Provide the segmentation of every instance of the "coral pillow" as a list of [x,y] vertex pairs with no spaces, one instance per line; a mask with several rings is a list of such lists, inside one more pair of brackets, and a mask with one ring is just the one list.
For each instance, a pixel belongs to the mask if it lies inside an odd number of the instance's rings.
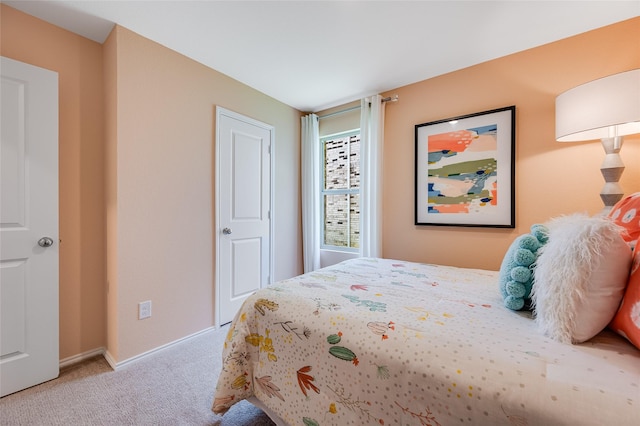
[[627,286],[622,303],[610,325],[611,328],[623,336],[640,349],[640,237],[636,243],[636,248],[632,263],[631,270]]
[[556,340],[567,343],[578,343],[586,341],[597,334],[607,326],[616,314],[624,293],[628,278],[631,259],[631,252],[626,242],[622,239],[620,227],[607,217],[599,216],[591,217],[581,214],[574,214],[554,219],[548,223],[549,239],[537,260],[532,295],[538,327],[546,335]]
[[608,215],[616,223],[624,228],[627,232],[623,232],[623,239],[633,246],[640,237],[640,192],[637,192],[622,199],[615,204]]

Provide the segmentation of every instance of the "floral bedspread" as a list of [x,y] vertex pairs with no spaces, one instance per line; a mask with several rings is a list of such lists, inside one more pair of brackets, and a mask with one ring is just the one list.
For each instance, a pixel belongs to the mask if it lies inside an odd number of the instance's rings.
[[530,314],[510,311],[502,306],[496,271],[473,270],[384,259],[358,258],[272,285],[248,298],[231,325],[225,342],[222,371],[215,392],[213,412],[221,413],[240,400],[254,396],[289,425],[551,425],[640,425],[640,351],[620,337],[606,331],[582,345],[568,345],[555,342],[540,335]]

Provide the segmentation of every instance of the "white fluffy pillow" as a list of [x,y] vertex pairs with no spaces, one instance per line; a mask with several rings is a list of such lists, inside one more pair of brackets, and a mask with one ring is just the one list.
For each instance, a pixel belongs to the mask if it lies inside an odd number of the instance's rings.
[[623,296],[630,269],[631,251],[621,236],[620,228],[610,219],[602,216],[590,217],[584,214],[574,214],[553,219],[547,225],[549,229],[549,239],[537,260],[534,276],[532,296],[538,327],[546,335],[558,341],[569,343],[579,343],[588,340],[604,329],[614,316]]

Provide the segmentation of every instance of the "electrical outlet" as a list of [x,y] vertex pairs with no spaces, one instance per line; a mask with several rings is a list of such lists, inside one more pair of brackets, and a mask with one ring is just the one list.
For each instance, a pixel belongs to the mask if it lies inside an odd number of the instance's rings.
[[145,319],[151,317],[151,313],[152,303],[151,301],[143,301],[145,302],[140,302],[138,306],[138,314],[139,320]]

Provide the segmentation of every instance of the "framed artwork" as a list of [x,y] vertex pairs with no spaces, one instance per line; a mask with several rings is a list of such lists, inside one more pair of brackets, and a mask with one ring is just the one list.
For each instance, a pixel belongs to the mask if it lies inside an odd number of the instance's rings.
[[515,105],[503,108],[415,125],[415,225],[424,225],[515,228]]

